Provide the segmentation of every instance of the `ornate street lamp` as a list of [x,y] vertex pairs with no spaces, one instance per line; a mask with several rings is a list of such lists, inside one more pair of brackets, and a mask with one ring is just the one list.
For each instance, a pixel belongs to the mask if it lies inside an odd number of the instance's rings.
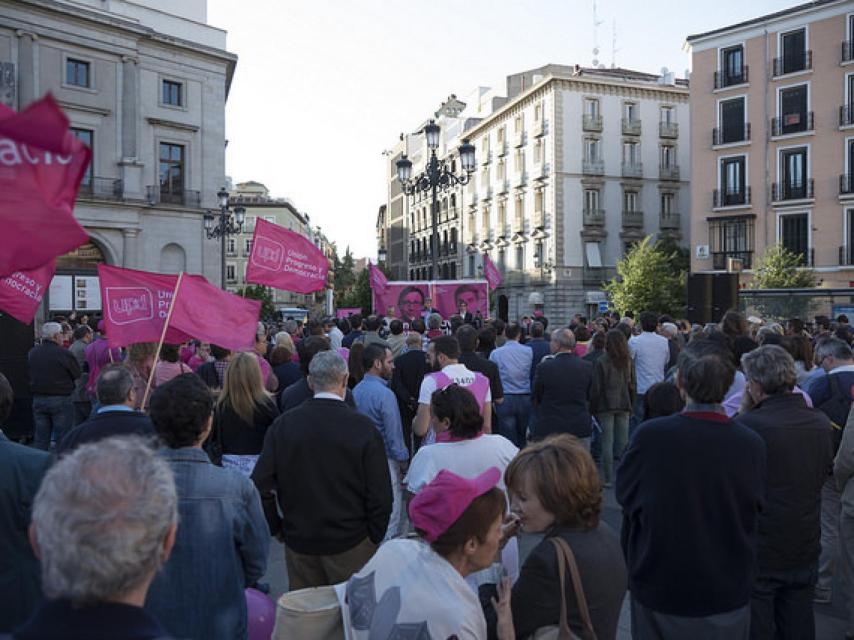
[[432,221],[431,257],[433,277],[439,280],[438,259],[439,240],[438,227],[438,190],[446,190],[458,185],[466,185],[475,169],[475,149],[466,138],[458,150],[462,172],[458,176],[450,170],[447,161],[438,159],[436,154],[440,141],[440,126],[432,120],[422,129],[431,154],[424,172],[412,178],[412,163],[405,154],[396,163],[399,180],[403,191],[407,196],[430,191],[432,196],[431,212]]
[[227,237],[241,233],[245,219],[245,208],[237,205],[232,212],[228,207],[229,193],[223,187],[217,194],[218,203],[220,208],[219,215],[209,209],[204,215],[204,227],[207,239],[221,239],[221,289],[226,290],[226,243]]
[[378,262],[379,264],[383,264],[386,262],[387,256],[387,251],[384,247],[380,247],[378,250],[378,256],[377,254]]

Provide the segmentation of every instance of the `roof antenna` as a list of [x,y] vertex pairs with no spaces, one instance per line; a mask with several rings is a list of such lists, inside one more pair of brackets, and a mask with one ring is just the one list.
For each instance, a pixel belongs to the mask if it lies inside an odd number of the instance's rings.
[[597,4],[596,0],[593,0],[593,35],[594,45],[592,50],[593,56],[592,65],[595,69],[599,67],[599,61],[598,57],[599,53],[598,34],[598,29],[599,25],[603,24],[603,21],[597,20]]

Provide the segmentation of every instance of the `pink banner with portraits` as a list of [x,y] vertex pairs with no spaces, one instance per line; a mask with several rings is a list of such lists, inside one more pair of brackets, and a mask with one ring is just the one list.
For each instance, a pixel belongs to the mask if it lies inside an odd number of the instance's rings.
[[416,318],[422,318],[425,312],[431,310],[436,311],[446,319],[461,311],[461,305],[465,305],[466,312],[476,316],[478,311],[485,319],[488,315],[488,283],[484,280],[455,280],[453,281],[389,281],[383,291],[373,289],[373,308],[375,313],[391,317],[396,317],[408,322]]

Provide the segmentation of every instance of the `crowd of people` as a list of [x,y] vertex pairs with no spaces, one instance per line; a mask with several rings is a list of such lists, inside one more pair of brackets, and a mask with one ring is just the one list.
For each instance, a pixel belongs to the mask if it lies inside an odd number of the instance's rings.
[[[699,325],[649,312],[573,317],[567,325],[553,327],[540,309],[512,324],[462,313],[446,320],[429,308],[409,321],[372,315],[258,326],[254,349],[237,352],[195,341],[182,345],[137,344],[111,349],[102,323],[46,322],[28,359],[35,430],[29,447],[0,435],[0,628],[15,638],[247,638],[250,630],[245,589],[264,590],[270,544],[284,544],[289,590],[342,585],[341,620],[351,638],[615,638],[623,602],[629,592],[633,638],[814,638],[814,603],[845,602],[854,639],[854,440],[853,425],[854,335],[845,317],[775,323],[729,310],[718,324]],[[612,490],[623,515],[619,533],[602,519],[603,491]],[[10,384],[0,374],[0,426],[8,419],[14,398]]]

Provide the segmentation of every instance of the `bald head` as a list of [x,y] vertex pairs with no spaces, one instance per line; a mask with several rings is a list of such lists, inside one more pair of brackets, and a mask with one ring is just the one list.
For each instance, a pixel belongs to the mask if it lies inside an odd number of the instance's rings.
[[567,352],[573,352],[576,345],[576,339],[574,333],[568,328],[560,328],[555,330],[551,334],[551,339],[550,343],[552,353]]

